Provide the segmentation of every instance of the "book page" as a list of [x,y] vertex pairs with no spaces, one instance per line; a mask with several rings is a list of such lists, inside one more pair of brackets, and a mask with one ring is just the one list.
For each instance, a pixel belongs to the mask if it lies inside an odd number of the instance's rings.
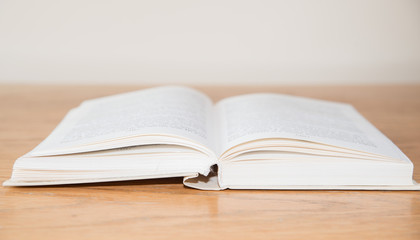
[[71,111],[49,137],[34,150],[36,152],[66,147],[95,143],[141,135],[173,135],[190,140],[207,147],[211,148],[212,137],[211,122],[213,107],[211,100],[206,96],[195,90],[183,87],[159,87],[86,101],[79,107]]
[[218,117],[219,133],[222,140],[218,148],[223,152],[236,145],[249,141],[267,138],[286,138],[310,141],[388,156],[399,160],[405,157],[398,148],[355,110],[351,105],[278,94],[252,94],[224,99],[215,106]]

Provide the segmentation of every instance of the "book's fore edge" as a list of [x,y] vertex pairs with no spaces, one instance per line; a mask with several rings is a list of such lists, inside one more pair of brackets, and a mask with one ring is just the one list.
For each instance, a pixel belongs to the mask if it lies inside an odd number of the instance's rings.
[[341,185],[343,186],[335,185],[312,185],[314,186],[308,185],[281,185],[283,186],[278,185],[256,186],[229,186],[228,189],[257,190],[349,190],[360,191],[358,190],[365,191],[420,191],[420,185],[413,180],[413,185],[354,185]]
[[187,173],[178,173],[172,174],[152,175],[134,176],[120,177],[98,178],[83,179],[65,180],[43,181],[16,181],[12,179],[9,179],[3,182],[2,185],[8,187],[40,186],[63,185],[75,184],[94,183],[114,182],[119,181],[145,180],[150,179],[168,178],[177,177],[194,176],[198,176],[199,173],[193,172]]

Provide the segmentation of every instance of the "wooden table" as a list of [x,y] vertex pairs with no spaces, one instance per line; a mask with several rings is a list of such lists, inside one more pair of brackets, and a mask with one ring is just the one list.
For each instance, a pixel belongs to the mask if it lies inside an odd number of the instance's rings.
[[[420,192],[410,191],[254,191],[247,190],[201,191],[184,187],[180,178],[167,179],[49,187],[10,188],[0,187],[0,239],[179,239],[278,239],[282,237],[289,239],[420,239]],[[69,109],[76,106],[83,100],[143,88],[139,86],[34,86],[0,85],[0,181],[6,180],[10,175],[14,160],[34,147],[49,134]],[[414,179],[420,181],[420,86],[355,86],[241,87],[197,87],[215,100],[232,95],[262,91],[292,94],[351,103],[367,118],[399,146],[415,164]]]

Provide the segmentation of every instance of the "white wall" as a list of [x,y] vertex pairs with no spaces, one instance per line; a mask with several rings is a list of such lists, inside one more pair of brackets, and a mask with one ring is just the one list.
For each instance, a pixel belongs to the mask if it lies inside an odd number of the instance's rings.
[[420,0],[395,0],[317,1],[313,0],[293,1],[257,0],[253,1],[235,0],[154,0],[146,1],[134,0],[98,1],[74,0],[70,1],[44,0],[0,0],[0,82],[29,83],[131,83],[141,84],[157,83],[228,84],[303,84],[332,83],[336,84],[361,83],[420,83]]

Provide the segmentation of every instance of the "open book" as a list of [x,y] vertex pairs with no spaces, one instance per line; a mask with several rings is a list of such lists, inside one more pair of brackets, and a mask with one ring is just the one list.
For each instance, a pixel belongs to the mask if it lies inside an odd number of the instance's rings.
[[235,189],[319,189],[414,190],[420,188],[413,180],[413,164],[393,143],[358,113],[351,105],[279,94],[259,93],[227,98],[215,104],[205,95],[193,89],[175,86],[169,86],[143,90],[85,101],[78,107],[71,110],[53,132],[33,150],[16,160],[11,178],[2,184],[6,186],[25,186],[84,183],[183,176],[185,185],[193,188],[215,190],[230,188]]

